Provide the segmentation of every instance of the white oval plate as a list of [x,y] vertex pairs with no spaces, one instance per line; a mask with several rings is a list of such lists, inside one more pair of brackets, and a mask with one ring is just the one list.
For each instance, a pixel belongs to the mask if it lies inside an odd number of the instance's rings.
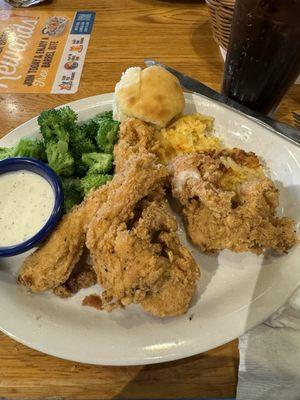
[[[62,300],[49,293],[41,294],[31,294],[16,284],[16,277],[24,255],[0,260],[0,327],[2,331],[21,343],[48,354],[79,362],[107,365],[131,365],[163,362],[182,358],[209,350],[233,339],[264,320],[286,301],[300,282],[300,246],[293,248],[288,255],[267,258],[246,253],[240,255],[225,250],[217,256],[204,256],[186,242],[184,231],[180,229],[182,239],[192,251],[202,270],[202,275],[196,295],[187,314],[176,318],[160,319],[145,314],[137,305],[108,313],[81,306],[81,302],[85,295],[100,290],[96,287],[80,291],[74,298]],[[283,139],[251,119],[201,96],[188,94],[186,98],[186,113],[197,111],[215,117],[215,131],[228,146],[237,146],[256,153],[263,157],[269,170],[280,191],[280,213],[287,214],[296,219],[299,228],[300,214],[300,148]],[[77,112],[81,121],[101,111],[112,109],[112,94],[105,94],[73,102],[69,105]],[[38,121],[34,118],[13,131],[0,141],[0,145],[14,145],[19,138],[25,135],[38,134]]]

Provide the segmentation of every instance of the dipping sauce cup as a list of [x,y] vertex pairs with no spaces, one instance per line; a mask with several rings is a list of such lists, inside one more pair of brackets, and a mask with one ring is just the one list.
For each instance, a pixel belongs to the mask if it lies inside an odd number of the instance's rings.
[[52,169],[42,162],[33,159],[32,158],[11,158],[0,161],[0,257],[4,257],[11,256],[22,253],[40,244],[53,230],[61,217],[63,204],[63,192],[59,178]]

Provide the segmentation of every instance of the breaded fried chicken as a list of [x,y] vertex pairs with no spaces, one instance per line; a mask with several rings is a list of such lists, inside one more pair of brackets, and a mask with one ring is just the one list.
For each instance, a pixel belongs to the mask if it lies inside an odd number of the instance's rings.
[[155,153],[155,149],[157,145],[155,137],[154,129],[143,121],[133,118],[131,118],[124,121],[121,125],[118,142],[114,148],[115,172],[118,173],[125,169],[126,164],[130,162],[130,158],[135,155],[142,152],[146,152]]
[[59,297],[64,298],[70,297],[77,293],[80,289],[87,288],[97,283],[97,279],[96,274],[89,260],[89,253],[85,247],[83,253],[79,261],[75,266],[72,271],[67,281],[58,286],[53,289],[53,293]]
[[163,186],[168,174],[165,167],[156,163],[155,156],[145,153],[130,159],[122,185],[110,191],[107,201],[99,210],[89,227],[87,237],[87,246],[90,250],[99,284],[106,290],[102,296],[102,305],[104,309],[110,310],[118,306],[125,306],[131,303],[140,303],[147,311],[157,316],[169,316],[181,314],[186,311],[194,292],[199,273],[197,265],[190,254],[180,243],[176,233],[177,227],[176,221],[169,215],[164,198]]
[[264,175],[263,170],[256,155],[239,149],[227,150],[187,154],[175,158],[169,166],[173,196],[178,199],[182,206],[188,233],[193,243],[197,244],[203,252],[213,252],[224,249],[229,249],[236,252],[250,251],[257,254],[261,253],[266,249],[271,249],[284,253],[296,243],[294,223],[291,219],[276,217],[276,209],[278,205],[278,192],[272,181]]
[[156,245],[155,252],[159,258],[165,257],[168,265],[160,280],[159,285],[156,289],[152,287],[150,292],[148,292],[141,304],[144,310],[156,316],[162,317],[180,315],[186,312],[188,308],[195,291],[198,280],[200,276],[200,271],[195,261],[190,253],[180,242],[177,233],[177,223],[174,218],[170,216],[164,201],[159,203],[152,203],[149,207],[145,209],[140,219],[136,224],[133,234],[141,240],[144,241],[150,240],[151,245]]
[[108,191],[108,186],[106,185],[94,191],[83,203],[78,206],[73,208],[69,213],[64,216],[48,239],[35,251],[26,258],[21,268],[17,281],[27,287],[34,292],[46,291],[54,288],[62,284],[67,281],[73,269],[79,260],[82,254],[86,238],[86,233],[88,224],[96,213],[102,203],[106,200]]

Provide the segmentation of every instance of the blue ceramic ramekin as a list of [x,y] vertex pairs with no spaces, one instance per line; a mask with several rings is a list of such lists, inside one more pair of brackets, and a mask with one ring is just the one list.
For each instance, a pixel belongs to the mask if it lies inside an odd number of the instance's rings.
[[0,245],[0,257],[8,257],[22,253],[38,245],[50,234],[55,227],[61,217],[63,206],[63,190],[59,178],[54,171],[42,162],[34,159],[22,157],[10,158],[0,161],[0,174],[21,170],[26,170],[38,174],[48,181],[52,188],[55,198],[53,210],[48,220],[42,228],[33,236],[25,241],[15,245],[2,247]]

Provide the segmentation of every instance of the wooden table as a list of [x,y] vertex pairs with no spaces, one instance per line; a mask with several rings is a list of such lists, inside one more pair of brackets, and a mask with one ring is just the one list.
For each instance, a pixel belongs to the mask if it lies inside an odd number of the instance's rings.
[[[83,9],[96,11],[97,15],[79,89],[75,95],[36,95],[14,94],[0,95],[1,113],[0,138],[20,124],[37,115],[41,110],[88,96],[113,91],[115,82],[119,79],[121,72],[129,66],[142,65],[144,57],[153,57],[202,81],[213,88],[219,89],[222,73],[222,61],[217,46],[213,40],[206,6],[198,0],[183,1],[127,0],[56,0],[39,6],[38,9],[77,10]],[[30,349],[0,333],[0,397],[9,398],[39,398],[52,397],[80,399],[144,399],[157,398],[234,397],[237,380],[238,358],[237,340],[206,353],[179,361],[150,366],[124,367],[106,367],[78,364],[51,357]],[[291,123],[291,111],[299,109],[300,97],[300,88],[294,87],[282,103],[278,112],[278,118]],[[8,6],[0,0],[0,8]]]

